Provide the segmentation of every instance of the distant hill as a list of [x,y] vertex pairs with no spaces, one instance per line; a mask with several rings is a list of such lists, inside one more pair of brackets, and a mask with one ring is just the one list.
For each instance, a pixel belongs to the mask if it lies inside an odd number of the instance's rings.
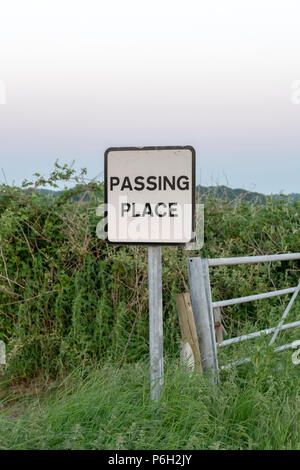
[[[223,185],[219,186],[207,186],[198,185],[196,188],[196,192],[201,195],[201,199],[206,199],[212,196],[218,197],[218,198],[231,201],[236,200],[242,200],[251,202],[262,203],[266,202],[268,196],[261,193],[249,191],[239,188],[233,189]],[[296,199],[300,199],[300,194],[292,193],[293,194],[286,195],[278,194],[272,195],[270,196],[276,200],[287,200],[296,201]]]
[[72,189],[64,190],[58,190],[42,189],[38,189],[37,192],[41,193],[55,197],[57,197],[68,194],[66,193],[69,192],[71,193],[70,199],[71,197],[74,201],[78,201],[81,200],[81,196],[82,198],[83,194],[84,196],[83,201],[84,200],[90,199],[89,198],[88,192],[87,194],[84,195],[84,193],[86,191],[81,189],[81,192],[75,193],[77,194],[72,194],[73,190],[75,190],[75,188],[70,188]]
[[[288,196],[294,201],[296,201],[296,199],[300,199],[300,194],[296,193],[292,193]],[[281,198],[280,194],[279,196],[276,197]]]
[[[223,185],[217,186],[208,186],[196,185],[196,192],[200,195],[203,200],[213,196],[225,200],[233,201],[238,199],[255,203],[265,203],[268,196],[261,193],[249,191],[239,188],[233,189]],[[296,193],[292,193],[288,195],[279,194],[271,195],[275,200],[286,200],[288,199],[294,202],[295,201],[300,198],[300,194]],[[40,189],[37,191],[56,197],[62,195],[65,191],[57,191],[46,189]],[[72,196],[74,200],[80,200],[80,194]]]
[[206,199],[212,197],[216,197],[225,200],[234,201],[232,200],[241,199],[247,201],[265,203],[266,201],[266,196],[260,193],[247,191],[243,189],[237,188],[238,189],[233,189],[223,185],[219,186],[211,186],[205,187],[207,186],[198,185],[196,188],[196,192],[200,195],[201,199]]

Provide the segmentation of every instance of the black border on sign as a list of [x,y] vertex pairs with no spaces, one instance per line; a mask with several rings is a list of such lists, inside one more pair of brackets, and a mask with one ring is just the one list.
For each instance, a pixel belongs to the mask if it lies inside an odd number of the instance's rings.
[[[104,158],[104,202],[106,206],[108,200],[107,177],[108,157],[110,152],[115,151],[145,150],[178,150],[187,149],[191,151],[192,157],[192,233],[195,233],[195,171],[196,159],[195,157],[196,153],[194,148],[189,145],[184,146],[158,146],[136,147],[110,147],[105,151]],[[107,223],[105,228],[106,236],[106,242],[113,245],[128,245],[161,246],[184,246],[191,242],[195,241],[195,237],[188,242],[184,243],[152,242],[114,242],[109,240],[107,235],[108,231],[108,225]],[[107,216],[107,211],[104,215]]]

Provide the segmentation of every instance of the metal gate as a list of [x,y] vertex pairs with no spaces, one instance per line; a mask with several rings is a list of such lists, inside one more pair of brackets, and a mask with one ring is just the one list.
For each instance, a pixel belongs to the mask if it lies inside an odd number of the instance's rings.
[[[297,286],[285,289],[220,301],[212,301],[209,268],[211,267],[229,265],[252,264],[267,262],[294,260],[300,259],[300,253],[294,253],[290,254],[284,254],[228,258],[221,258],[209,259],[197,257],[187,259],[192,307],[199,343],[203,370],[211,370],[216,377],[219,370],[231,368],[232,366],[241,364],[246,362],[250,362],[251,358],[248,357],[219,367],[218,362],[218,348],[241,342],[264,335],[272,334],[269,346],[274,343],[280,331],[295,327],[300,326],[300,321],[285,324],[284,322],[300,290],[300,279]],[[293,294],[279,322],[275,327],[262,330],[229,339],[223,341],[221,315],[221,307],[278,296],[288,294]],[[277,352],[293,347],[293,344],[286,344],[273,349]]]

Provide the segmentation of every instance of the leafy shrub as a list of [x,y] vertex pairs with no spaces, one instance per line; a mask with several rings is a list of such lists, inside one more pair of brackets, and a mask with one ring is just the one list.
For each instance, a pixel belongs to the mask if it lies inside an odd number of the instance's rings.
[[[43,372],[46,376],[61,374],[79,364],[111,360],[120,363],[134,361],[148,354],[147,251],[145,247],[121,247],[111,246],[97,239],[95,233],[97,223],[96,208],[103,199],[103,183],[85,182],[85,169],[77,177],[71,168],[57,164],[48,180],[36,174],[36,182],[26,182],[19,188],[2,185],[0,189],[0,338],[8,344],[8,360],[7,373],[13,376],[32,376]],[[299,251],[299,202],[267,200],[265,204],[224,200],[212,196],[205,200],[205,243],[201,253],[187,252],[181,248],[163,248],[163,287],[165,350],[170,357],[178,355],[179,331],[174,295],[188,289],[186,257],[192,255],[215,257],[269,254]],[[214,268],[211,278],[214,298],[221,299],[295,285],[299,276],[299,265],[295,262],[248,266]],[[248,322],[266,327],[277,317],[281,307],[278,298],[229,308],[223,311],[227,330],[231,334],[238,331]],[[60,181],[74,181],[75,187],[58,192],[57,197],[39,190],[40,186],[50,185],[57,187]]]

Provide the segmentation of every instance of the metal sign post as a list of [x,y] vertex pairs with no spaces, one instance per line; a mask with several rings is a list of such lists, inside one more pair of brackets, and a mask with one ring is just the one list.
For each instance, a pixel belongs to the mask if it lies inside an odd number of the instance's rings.
[[148,249],[148,275],[149,297],[149,314],[150,358],[150,376],[151,400],[158,401],[162,394],[164,378],[163,351],[163,331],[162,308],[162,274],[161,251],[161,246],[150,246]]

